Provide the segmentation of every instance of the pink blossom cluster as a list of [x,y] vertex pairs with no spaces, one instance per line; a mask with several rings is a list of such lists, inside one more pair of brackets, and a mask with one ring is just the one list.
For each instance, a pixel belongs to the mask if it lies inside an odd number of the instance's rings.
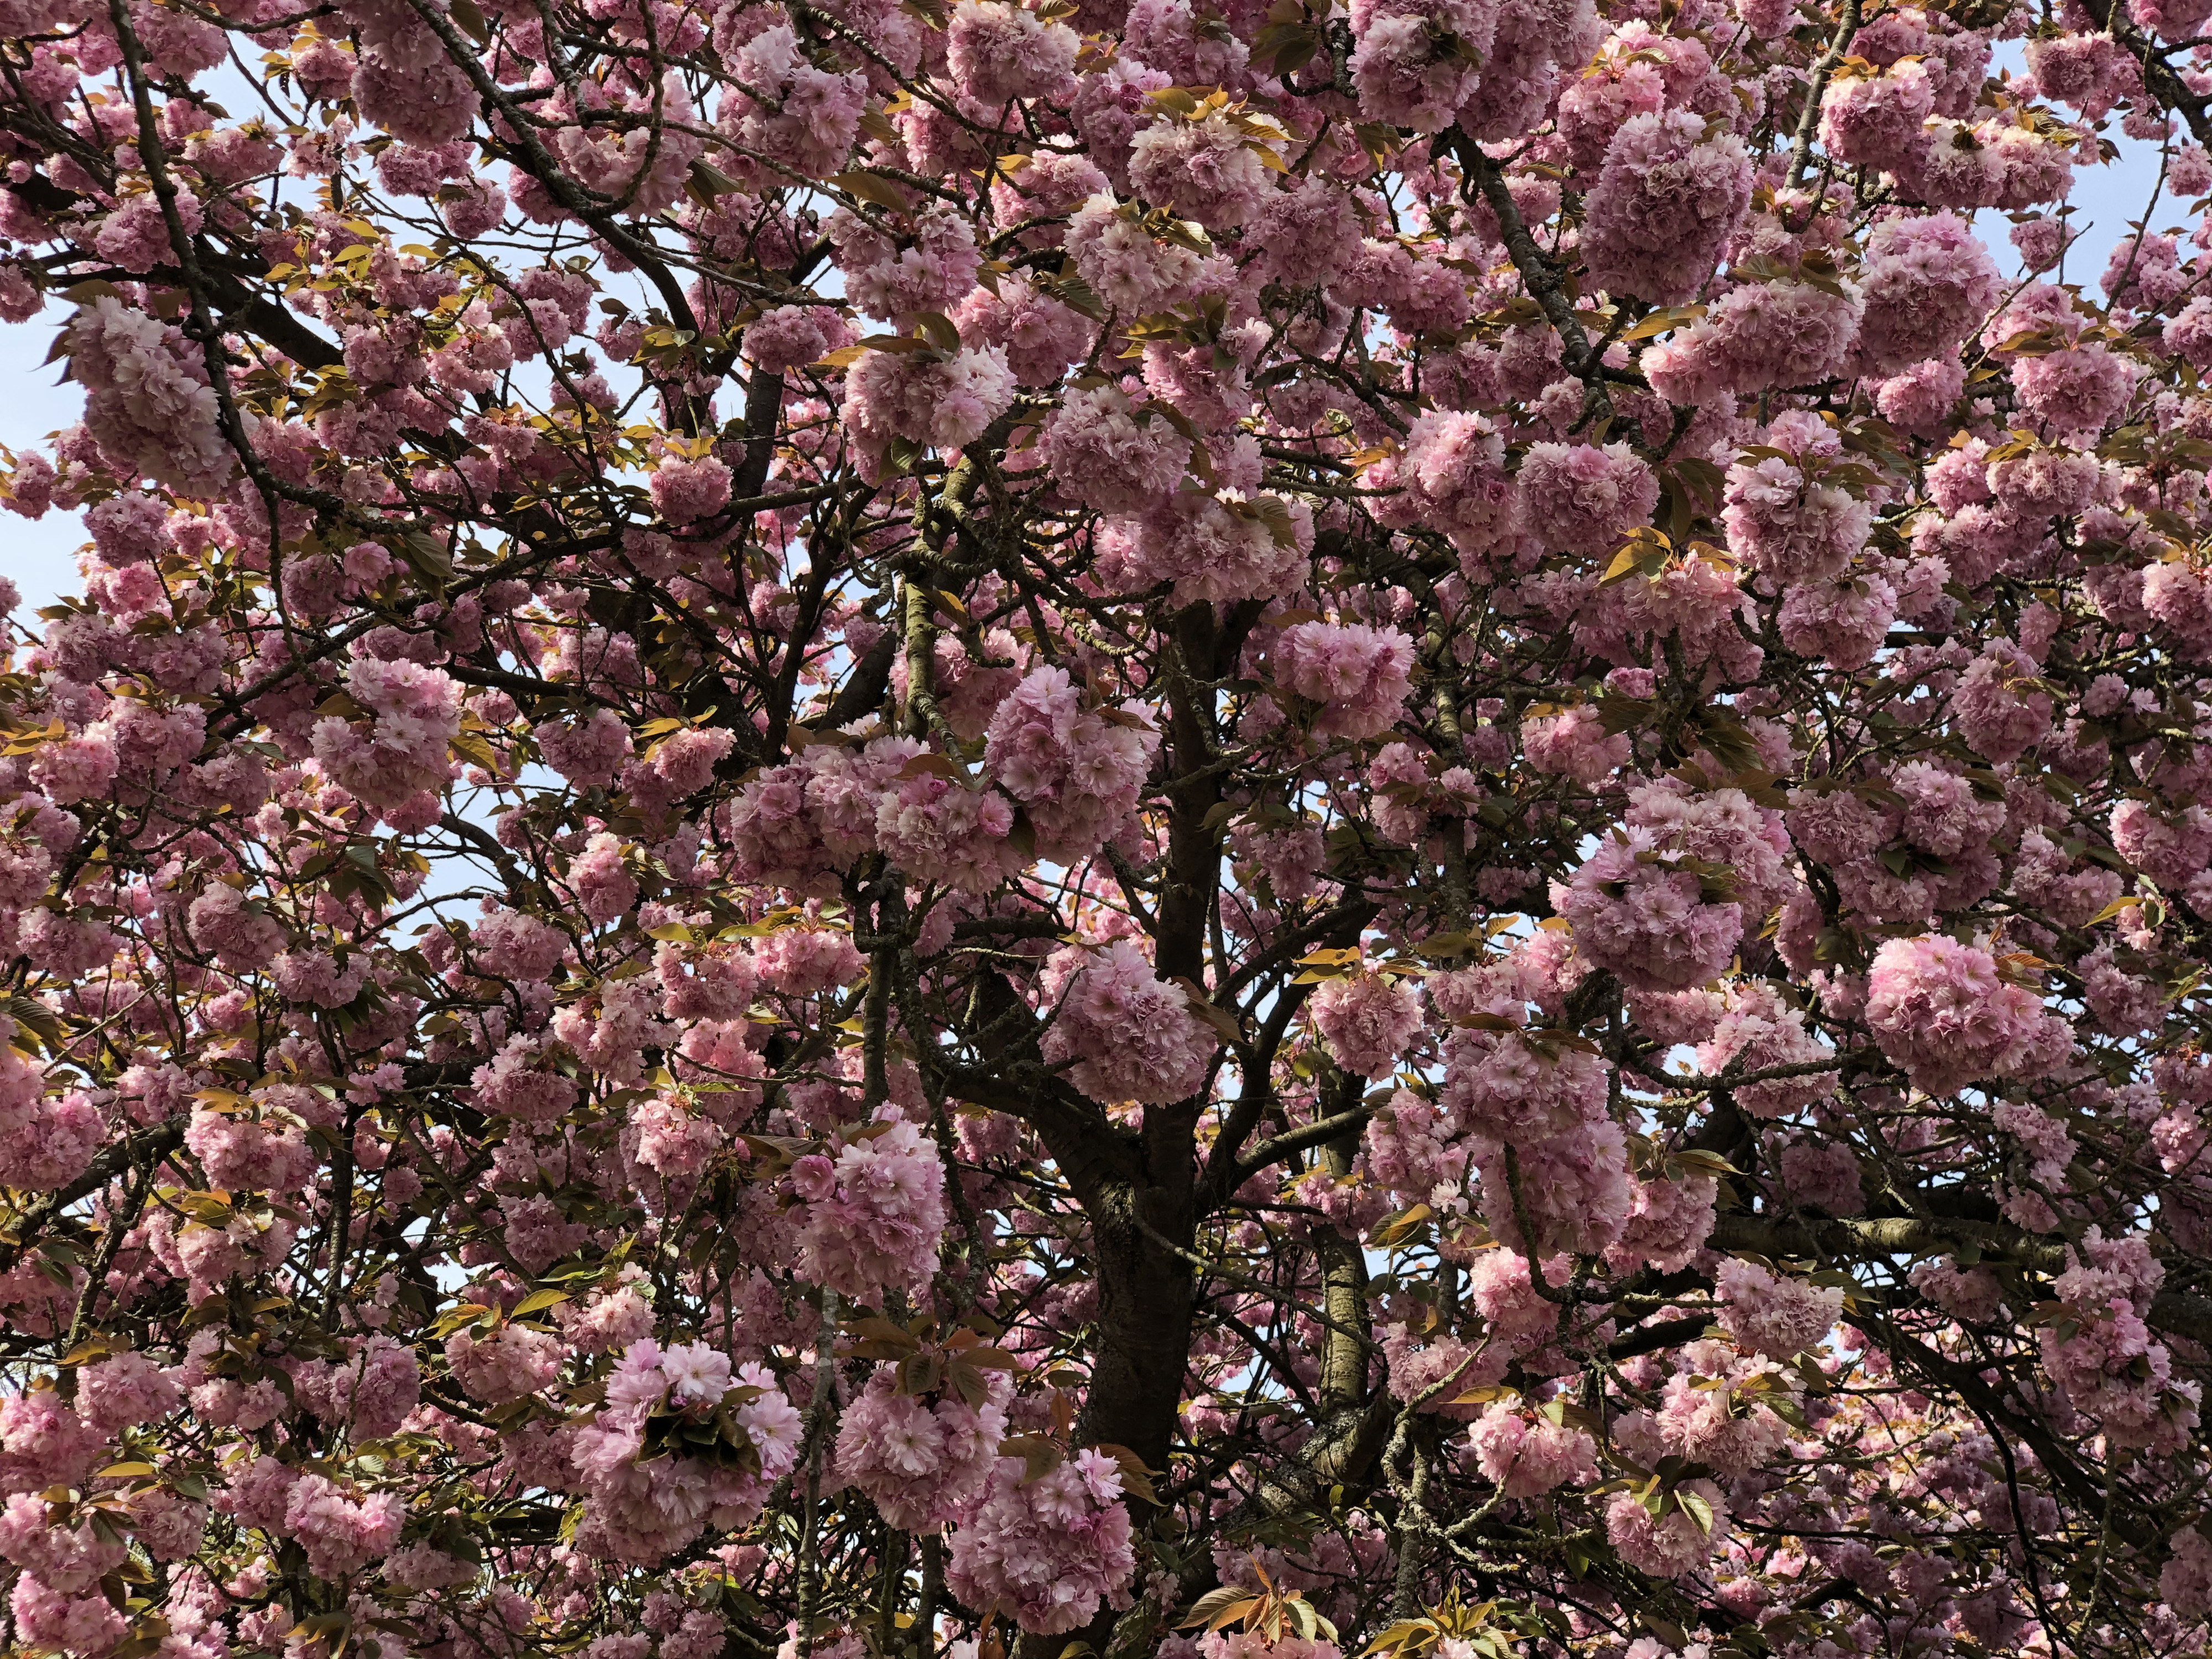
[[444,672],[410,661],[361,658],[348,665],[346,691],[369,720],[366,728],[337,714],[319,720],[313,727],[314,756],[330,777],[351,793],[381,809],[403,809],[410,818],[418,817],[417,799],[441,789],[448,775],[447,746],[460,732],[462,688]]
[[1389,730],[1397,721],[1412,688],[1414,643],[1397,629],[1305,621],[1281,631],[1271,647],[1271,662],[1278,685],[1319,708],[1313,722],[1316,735],[1367,738]]
[[1521,507],[1515,479],[1505,469],[1504,441],[1492,423],[1479,413],[1437,411],[1425,412],[1407,429],[1403,453],[1371,462],[1361,476],[1368,488],[1399,492],[1379,500],[1375,509],[1381,521],[1402,527],[1422,522],[1442,529],[1467,559],[1510,559],[1516,552]]
[[1746,1349],[1784,1360],[1821,1346],[1842,1313],[1844,1292],[1840,1287],[1811,1285],[1778,1275],[1754,1263],[1732,1259],[1721,1264],[1716,1279],[1717,1292],[1727,1299],[1720,1315],[1723,1328]]
[[[0,509],[89,539],[52,582],[0,580],[0,1546],[14,1648],[100,1659],[496,1657],[549,1644],[595,1659],[865,1659],[882,1634],[969,1659],[1004,1636],[1187,1659],[1343,1659],[1433,1622],[1437,1659],[1540,1647],[1566,1659],[2197,1651],[2212,1608],[2203,1405],[2212,1253],[2212,1065],[2201,1052],[2212,914],[2212,0],[2014,9],[1758,0],[1351,0],[1346,10],[1250,0],[338,0],[334,9],[0,0],[0,325],[33,330],[82,406],[0,453]],[[2096,173],[2116,144],[2159,156],[2158,200],[2085,274]]]
[[1577,949],[1594,963],[1614,972],[1632,989],[1674,990],[1712,980],[1725,968],[1742,933],[1743,907],[1730,896],[1727,866],[1713,866],[1653,829],[1632,826],[1617,829],[1576,872],[1571,884],[1562,888],[1554,902],[1574,927]]
[[1516,477],[1527,527],[1545,546],[1560,551],[1592,556],[1609,554],[1629,532],[1648,521],[1659,497],[1658,480],[1647,464],[1624,442],[1604,445],[1541,443],[1531,447]]
[[949,1395],[933,1401],[897,1391],[894,1366],[878,1366],[863,1391],[842,1414],[836,1450],[836,1475],[866,1494],[890,1524],[913,1531],[940,1527],[965,1516],[981,1497],[998,1462],[998,1445],[1007,1431],[1004,1403],[994,1399],[978,1407]]
[[1358,973],[1332,978],[1316,988],[1310,1004],[1310,1016],[1332,1058],[1348,1073],[1377,1082],[1388,1079],[1418,1039],[1423,1024],[1418,995],[1408,983],[1382,974]]
[[61,1188],[84,1171],[106,1137],[106,1125],[81,1090],[50,1095],[40,1069],[15,1047],[0,1047],[0,1182],[39,1193]]
[[1213,1032],[1190,1008],[1190,994],[1181,986],[1161,981],[1137,945],[1118,939],[1093,951],[1080,946],[1066,946],[1051,958],[1048,976],[1060,987],[1060,1001],[1042,1042],[1042,1057],[1052,1065],[1070,1064],[1068,1079],[1093,1100],[1164,1104],[1185,1098],[1200,1088],[1218,1042]]
[[1070,863],[1092,853],[1126,819],[1137,800],[1157,753],[1159,736],[1149,719],[1132,708],[1086,708],[1065,669],[1045,666],[1030,673],[998,705],[990,720],[985,747],[985,765],[994,778],[1019,801],[1036,834],[1039,855]]
[[1593,280],[1607,288],[1658,305],[1689,300],[1702,286],[1750,203],[1753,168],[1740,140],[1726,131],[1707,137],[1705,118],[1687,109],[1636,113],[1620,125],[1607,146],[1602,168],[1585,202],[1584,250]]
[[790,1175],[791,1188],[806,1205],[799,1239],[802,1273],[811,1281],[872,1306],[889,1290],[916,1294],[927,1286],[936,1268],[939,1243],[945,1224],[945,1175],[937,1145],[911,1121],[892,1121],[872,1125],[830,1158],[816,1152],[800,1159]]
[[[663,1346],[648,1338],[626,1346],[606,1380],[604,1407],[592,1421],[575,1431],[564,1484],[586,1500],[578,1541],[588,1553],[619,1561],[654,1562],[689,1542],[709,1524],[724,1528],[744,1526],[757,1513],[768,1490],[795,1465],[802,1433],[802,1419],[765,1367],[752,1363],[733,1366],[728,1355],[702,1342]],[[750,1463],[717,1462],[690,1455],[645,1456],[647,1417],[659,1411],[696,1422],[713,1416],[730,1401],[728,1416],[750,1456]]]
[[1986,950],[1937,935],[1889,940],[1875,954],[1867,978],[1866,1018],[1885,1054],[1906,1072],[1915,1085],[1933,1095],[1948,1094],[1974,1081],[2030,1074],[2050,1064],[2071,1047],[2071,1032],[2063,1021],[2046,1012],[2033,990],[2001,977],[1996,959]]
[[104,296],[83,309],[70,331],[70,374],[87,388],[86,428],[109,460],[131,478],[148,477],[186,489],[218,490],[228,481],[237,464],[221,432],[218,403],[204,362],[174,327]]
[[1501,1401],[1487,1408],[1469,1431],[1470,1443],[1480,1472],[1509,1498],[1536,1498],[1564,1486],[1588,1485],[1597,1479],[1595,1445],[1588,1432],[1553,1420],[1539,1410],[1532,1418],[1516,1402]]
[[1128,1511],[1121,1501],[1121,1473],[1110,1456],[1085,1449],[1051,1471],[1030,1480],[1018,1458],[998,1458],[981,1500],[953,1535],[946,1565],[947,1584],[971,1607],[998,1610],[1027,1632],[1051,1636],[1079,1627],[1104,1603],[1121,1603],[1135,1565]]
[[1865,309],[1864,297],[1854,284],[1828,286],[1799,280],[1733,286],[1702,317],[1645,351],[1641,362],[1656,391],[1673,403],[1705,405],[1724,396],[1815,383],[1838,372],[1848,360]]

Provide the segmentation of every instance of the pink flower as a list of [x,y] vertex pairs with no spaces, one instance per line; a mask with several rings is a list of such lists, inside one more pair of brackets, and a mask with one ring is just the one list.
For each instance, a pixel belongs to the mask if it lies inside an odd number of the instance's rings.
[[467,1327],[455,1333],[445,1344],[445,1356],[457,1382],[471,1397],[488,1405],[499,1405],[536,1393],[551,1382],[557,1375],[562,1357],[562,1344],[551,1334],[513,1323],[501,1325],[489,1336],[479,1336]]
[[881,454],[895,438],[944,449],[974,441],[1012,402],[1016,386],[1002,347],[965,349],[941,360],[927,353],[870,352],[848,371],[844,423],[858,442],[872,453]]
[[420,1370],[414,1352],[386,1335],[368,1338],[352,1356],[334,1363],[322,1378],[319,1390],[302,1390],[314,1412],[326,1422],[347,1424],[356,1443],[395,1434],[420,1400]]
[[363,657],[348,665],[346,692],[369,720],[366,728],[337,714],[317,720],[313,732],[315,757],[328,775],[353,794],[378,806],[396,806],[419,792],[441,792],[449,776],[448,745],[460,732],[462,687],[442,671],[406,660],[386,660]]
[[1597,183],[1587,195],[1583,246],[1592,283],[1656,304],[1677,304],[1692,298],[1711,276],[1722,250],[1750,204],[1752,163],[1740,140],[1726,131],[1707,138],[1705,118],[1686,109],[1636,114],[1621,125],[1609,145]]
[[369,963],[357,957],[343,969],[331,953],[310,950],[293,950],[282,953],[270,966],[270,975],[279,991],[288,1000],[328,1008],[339,1008],[354,1000],[367,980]]
[[1006,797],[989,788],[974,787],[934,770],[915,770],[882,798],[875,819],[876,837],[884,852],[909,876],[972,893],[988,892],[1014,874],[1023,860],[1008,838],[1014,826],[1013,810]]
[[824,227],[835,247],[854,302],[869,314],[905,327],[923,313],[951,313],[975,287],[981,260],[969,222],[944,204],[932,204],[915,215],[911,246],[898,247],[868,222],[841,210]]
[[1710,862],[1670,848],[1651,830],[1622,828],[1600,844],[1555,902],[1574,927],[1577,949],[1598,965],[1610,969],[1634,989],[1674,990],[1714,979],[1726,966],[1742,933],[1741,907],[1723,895],[1729,890],[1723,872],[1706,867]]
[[1422,1023],[1419,1000],[1411,985],[1382,975],[1360,973],[1329,980],[1316,989],[1309,1006],[1314,1024],[1323,1037],[1332,1057],[1348,1073],[1377,1081],[1388,1079],[1419,1036]]
[[480,109],[479,95],[462,70],[441,52],[424,54],[398,49],[397,41],[383,49],[370,49],[361,55],[353,76],[351,94],[363,118],[410,143],[432,146],[461,137],[468,131]]
[[947,1584],[971,1609],[1004,1611],[1024,1631],[1044,1635],[1060,1634],[1085,1625],[1105,1599],[1119,1596],[1135,1568],[1128,1512],[1120,1501],[1118,1474],[1109,1461],[1087,1452],[1035,1480],[1024,1483],[1023,1462],[1014,1458],[998,1458],[984,1498],[952,1533],[947,1570]]
[[2114,805],[2108,820],[2113,847],[2125,859],[2164,887],[2182,888],[2212,860],[2212,813],[2195,805],[2167,816],[2160,816],[2149,802],[2127,799]]
[[395,1492],[356,1495],[319,1474],[301,1474],[287,1492],[283,1527],[305,1547],[310,1570],[324,1577],[342,1577],[387,1554],[397,1543],[407,1506]]
[[579,789],[612,783],[617,765],[631,752],[632,742],[628,727],[614,710],[599,708],[581,721],[572,723],[549,721],[536,726],[532,735],[547,764]]
[[866,1389],[844,1412],[836,1447],[835,1467],[838,1478],[859,1487],[893,1525],[915,1532],[936,1528],[970,1511],[997,1463],[997,1445],[1006,1431],[1006,1413],[995,1398],[977,1408],[949,1395],[934,1402],[896,1392],[896,1367],[878,1365]]
[[1146,199],[1212,228],[1241,225],[1255,215],[1269,190],[1271,175],[1261,159],[1258,141],[1217,112],[1192,121],[1169,117],[1156,120],[1136,135],[1128,167],[1132,186]]
[[1584,1431],[1553,1423],[1540,1410],[1533,1419],[1525,1417],[1517,1405],[1502,1401],[1489,1407],[1471,1428],[1469,1439],[1482,1474],[1512,1498],[1534,1498],[1565,1485],[1587,1485],[1598,1479],[1595,1443]]
[[1078,946],[1065,947],[1052,957],[1048,975],[1066,988],[1052,1024],[1043,1036],[1042,1055],[1050,1065],[1073,1060],[1068,1079],[1086,1095],[1103,1103],[1165,1103],[1184,1098],[1199,1089],[1218,1042],[1214,1034],[1191,1010],[1186,991],[1156,979],[1152,964],[1133,942],[1118,939],[1094,953]]
[[2045,1012],[2040,999],[2029,988],[2002,980],[1990,952],[1942,935],[1887,940],[1876,953],[1869,973],[1866,1019],[1884,1054],[1907,1073],[1915,1085],[1933,1095],[1946,1095],[1972,1081],[2031,1073],[2056,1062],[2071,1048],[2071,1034],[2064,1021]]
[[31,781],[52,802],[63,805],[106,796],[117,776],[119,763],[111,732],[94,727],[41,744],[35,753],[30,769]]
[[1598,447],[1546,442],[1531,446],[1518,475],[1520,497],[1528,528],[1547,548],[1572,554],[1597,555],[1611,553],[1627,532],[1648,521],[1658,501],[1658,481],[1650,467],[1624,442]]
[[[1495,1340],[1523,1357],[1552,1346],[1559,1335],[1559,1305],[1542,1297],[1535,1290],[1526,1258],[1509,1249],[1482,1252],[1467,1270],[1469,1300],[1486,1321]],[[1560,1284],[1569,1267],[1565,1260],[1554,1258],[1541,1264],[1547,1284]]]
[[1351,13],[1354,49],[1350,64],[1363,115],[1385,125],[1434,132],[1449,123],[1455,110],[1475,91],[1498,28],[1500,7],[1478,0],[1359,0]]
[[106,1127],[83,1092],[74,1091],[60,1097],[41,1097],[21,1111],[0,1111],[0,1184],[36,1193],[58,1190],[82,1174],[107,1136]]
[[1530,720],[1522,727],[1523,753],[1529,765],[1538,771],[1564,775],[1587,787],[1601,783],[1629,760],[1632,750],[1626,733],[1608,733],[1599,709],[1584,703],[1565,710],[1557,715]]
[[[1475,1135],[1471,1145],[1482,1186],[1481,1210],[1497,1238],[1523,1255],[1601,1254],[1620,1238],[1636,1200],[1628,1173],[1626,1134],[1610,1121],[1594,1121],[1553,1137],[1513,1143],[1521,1173],[1521,1205],[1516,1206],[1504,1155],[1505,1143],[1487,1134]],[[1530,1228],[1524,1233],[1516,1208],[1526,1210]]]
[[788,997],[819,996],[856,981],[866,963],[848,934],[838,930],[801,927],[781,929],[762,941],[755,956],[761,987]]
[[1940,357],[1912,364],[1881,382],[1876,392],[1877,406],[1884,419],[1917,436],[1939,436],[1964,392],[1966,384],[1965,367],[1954,357]]
[[905,328],[925,312],[951,312],[972,293],[982,260],[968,221],[944,204],[931,204],[915,215],[913,246],[899,248],[873,226],[848,212],[835,212],[825,227],[854,302],[861,310]]
[[975,107],[989,112],[1012,100],[1066,96],[1073,91],[1073,70],[1080,41],[1074,31],[1060,21],[1044,22],[1035,12],[998,0],[958,0],[946,29],[945,56],[959,94]]
[[1607,1089],[1602,1063],[1579,1048],[1542,1045],[1540,1038],[1474,1027],[1455,1030],[1444,1042],[1445,1070],[1440,1099],[1464,1129],[1516,1143],[1527,1139],[1569,1135],[1604,1117]]
[[2124,411],[2142,374],[2130,357],[2113,354],[2102,343],[2092,341],[2044,355],[2019,357],[2012,365],[2014,384],[2027,412],[2077,443],[2090,441]]
[[1316,735],[1364,738],[1379,735],[1395,723],[1411,691],[1414,651],[1413,641],[1395,629],[1309,621],[1281,631],[1270,650],[1277,684],[1321,707],[1313,724]]
[[[1802,1012],[1783,1003],[1761,984],[1733,996],[1709,1038],[1697,1047],[1698,1068],[1711,1076],[1733,1066],[1741,1075],[1828,1059],[1833,1053],[1806,1030]],[[1810,1074],[1742,1084],[1732,1091],[1739,1107],[1754,1118],[1778,1118],[1832,1095],[1840,1078],[1835,1072],[1816,1072]]]
[[1176,488],[1187,470],[1192,444],[1158,412],[1137,410],[1117,387],[1103,386],[1070,391],[1044,426],[1040,447],[1060,489],[1086,506],[1103,512],[1131,512],[1159,500]]
[[[835,1188],[810,1200],[799,1232],[801,1272],[809,1279],[866,1305],[877,1305],[886,1289],[917,1296],[925,1291],[936,1270],[940,1239],[945,1229],[944,1170],[936,1144],[909,1122],[893,1121],[872,1125],[839,1151],[831,1172]],[[825,1184],[818,1170],[810,1170],[806,1185],[818,1192]]]
[[1096,326],[1082,313],[1017,274],[998,277],[997,292],[979,286],[969,293],[951,316],[963,340],[980,345],[1003,347],[1010,370],[1021,386],[1044,386],[1056,383],[1067,366],[1081,359],[1087,350]]
[[94,1659],[117,1646],[130,1633],[130,1626],[102,1594],[70,1596],[49,1587],[36,1577],[27,1573],[18,1579],[9,1600],[18,1639],[49,1649],[76,1653]]
[[1893,218],[1879,223],[1869,237],[1859,283],[1867,303],[1856,353],[1861,372],[1886,375],[1948,351],[1979,325],[2002,290],[1995,265],[1966,221],[1946,210],[1920,218]]
[[732,78],[751,91],[733,90],[725,94],[718,112],[718,125],[731,131],[738,143],[811,178],[826,178],[838,169],[851,149],[866,101],[867,79],[858,70],[839,73],[815,66],[800,49],[796,33],[787,22],[763,29],[733,55]]
[[1820,482],[1817,461],[1807,456],[1796,464],[1770,455],[1753,464],[1738,463],[1729,468],[1726,479],[1723,516],[1731,554],[1780,580],[1796,583],[1833,577],[1844,571],[1865,545],[1873,522],[1873,507],[1840,486]]
[[52,1589],[64,1595],[76,1595],[93,1589],[102,1577],[120,1566],[128,1557],[127,1547],[110,1533],[104,1536],[88,1519],[68,1528],[50,1522],[46,1501],[35,1494],[20,1492],[9,1498],[0,1514],[0,1554]]
[[810,1202],[819,1202],[830,1198],[836,1191],[835,1165],[830,1159],[818,1153],[809,1153],[797,1159],[788,1176],[793,1191]]
[[669,523],[684,526],[722,512],[730,501],[732,476],[726,464],[709,457],[690,461],[664,459],[651,475],[648,489],[656,511]]
[[2170,1543],[2171,1555],[2160,1572],[2160,1591],[2175,1613],[2185,1620],[2196,1621],[2212,1614],[2212,1544],[2197,1527],[2189,1527],[2176,1532]]
[[772,308],[746,327],[743,338],[744,353],[757,367],[769,373],[783,374],[818,360],[832,349],[850,343],[851,335],[835,311],[826,307],[788,305]]
[[2174,1379],[2170,1351],[2156,1340],[2125,1297],[2113,1297],[2101,1304],[2069,1298],[2069,1309],[2079,1314],[2064,1327],[2047,1326],[2038,1330],[2039,1350],[2045,1368],[2075,1408],[2096,1423],[2116,1444],[2148,1448],[2168,1455],[2187,1446],[2201,1399],[2200,1384]]
[[732,1384],[732,1367],[728,1357],[701,1343],[673,1346],[663,1352],[659,1361],[661,1371],[669,1382],[671,1401],[680,1406],[711,1406],[719,1403]]
[[541,1069],[532,1063],[542,1057],[541,1045],[520,1035],[510,1038],[491,1060],[476,1068],[471,1079],[479,1103],[486,1110],[534,1123],[548,1123],[558,1118],[575,1103],[580,1091],[571,1079],[549,1069]]
[[127,491],[87,509],[85,521],[102,560],[112,568],[121,570],[157,559],[174,545],[164,523],[168,509],[164,502],[136,491]]
[[1708,1480],[1695,1480],[1682,1483],[1680,1492],[1700,1502],[1697,1509],[1684,1506],[1671,1490],[1656,1493],[1662,1513],[1654,1519],[1644,1501],[1631,1492],[1618,1492],[1610,1499],[1606,1511],[1607,1538],[1624,1561],[1638,1571],[1659,1577],[1674,1577],[1701,1570],[1728,1536],[1729,1507],[1719,1488]]
[[988,770],[1023,806],[1036,833],[1037,854],[1067,865],[1088,856],[1121,828],[1134,808],[1160,742],[1151,719],[1136,707],[1085,708],[1065,669],[1046,665],[1029,673],[993,713],[987,735],[985,761]]
[[1719,1322],[1746,1349],[1784,1359],[1820,1347],[1843,1311],[1843,1291],[1838,1287],[1821,1287],[1778,1276],[1753,1263],[1731,1259],[1722,1263],[1716,1277],[1717,1295],[1724,1300]]
[[125,1352],[98,1361],[83,1368],[79,1374],[78,1408],[88,1422],[102,1432],[109,1434],[163,1417],[177,1408],[180,1397],[177,1385],[168,1373],[143,1354]]
[[1607,1251],[1607,1264],[1616,1272],[1628,1272],[1644,1265],[1662,1273],[1680,1272],[1702,1252],[1715,1224],[1718,1182],[1711,1176],[1687,1175],[1678,1180],[1639,1181],[1635,1184],[1632,1207],[1619,1236]]
[[1089,198],[1071,217],[1065,242],[1085,283],[1107,303],[1133,317],[1156,310],[1188,281],[1197,264],[1197,257],[1183,246],[1158,240],[1141,227],[1140,214],[1119,209],[1111,194],[1103,192]]
[[1935,89],[1925,65],[1918,62],[1899,62],[1874,76],[1837,76],[1827,84],[1822,102],[1819,136],[1821,144],[1844,163],[1900,172],[1915,170],[1929,146],[1924,124],[1934,110]]
[[1516,482],[1504,469],[1504,441],[1490,421],[1480,414],[1432,411],[1420,415],[1407,432],[1403,453],[1371,463],[1362,476],[1365,488],[1401,490],[1399,496],[1376,501],[1373,509],[1382,522],[1401,527],[1422,523],[1444,531],[1464,557],[1471,561],[1509,559],[1516,550],[1522,508]]
[[1101,574],[1116,588],[1139,593],[1164,580],[1173,581],[1178,604],[1276,597],[1297,590],[1305,579],[1313,538],[1312,514],[1307,504],[1226,487],[1212,492],[1179,490],[1136,520],[1134,556]]
[[0,1397],[0,1490],[37,1491],[56,1484],[71,1486],[82,1483],[105,1447],[105,1436],[85,1422],[49,1389]]
[[570,866],[568,880],[586,916],[603,925],[625,914],[637,900],[638,886],[626,868],[622,844],[612,834],[602,833],[593,836]]
[[724,1130],[708,1116],[690,1110],[668,1097],[659,1097],[639,1108],[632,1121],[637,1131],[635,1161],[662,1180],[686,1188],[699,1177],[726,1139]]
[[174,328],[149,313],[127,307],[112,297],[102,297],[80,310],[71,329],[70,375],[88,388],[86,426],[114,465],[133,477],[149,477],[179,489],[219,495],[237,464],[221,433],[217,400],[207,380],[204,356]]
[[1856,336],[1865,302],[1856,285],[1838,284],[1838,293],[1808,283],[1776,282],[1734,287],[1703,317],[1645,350],[1640,364],[1656,392],[1674,403],[1708,403],[1723,394],[1806,385],[1826,379],[1844,367]]

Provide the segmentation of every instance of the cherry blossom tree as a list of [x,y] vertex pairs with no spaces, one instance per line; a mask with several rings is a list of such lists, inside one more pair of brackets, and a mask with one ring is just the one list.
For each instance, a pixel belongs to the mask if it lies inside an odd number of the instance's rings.
[[[12,1653],[103,1659],[1274,1659],[2203,1654],[2212,1638],[2212,0],[0,0],[0,319],[49,331],[82,419],[0,468],[0,506],[82,516],[82,592],[42,610],[0,593],[0,1538]],[[2069,280],[2069,195],[2117,133],[2160,157],[2158,194],[2094,284]]]

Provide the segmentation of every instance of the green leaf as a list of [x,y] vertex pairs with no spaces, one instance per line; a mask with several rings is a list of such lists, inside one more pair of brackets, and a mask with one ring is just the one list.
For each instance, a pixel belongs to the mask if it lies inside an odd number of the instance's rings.
[[897,212],[905,212],[910,204],[905,190],[896,183],[864,171],[854,170],[833,175],[828,181],[859,200]]
[[950,319],[939,313],[931,312],[920,314],[919,323],[923,334],[937,349],[949,356],[960,350],[962,343],[958,330]]
[[1203,1626],[1217,1628],[1241,1615],[1249,1607],[1256,1605],[1261,1598],[1239,1587],[1223,1586],[1208,1592],[1194,1603],[1190,1613],[1176,1626],[1180,1629]]
[[1714,1511],[1710,1503],[1701,1495],[1686,1487],[1676,1491],[1674,1495],[1676,1504],[1698,1528],[1702,1534],[1710,1536],[1715,1522]]
[[1370,1232],[1367,1241],[1370,1248],[1388,1249],[1409,1243],[1420,1234],[1435,1212],[1427,1203],[1416,1203],[1387,1218]]

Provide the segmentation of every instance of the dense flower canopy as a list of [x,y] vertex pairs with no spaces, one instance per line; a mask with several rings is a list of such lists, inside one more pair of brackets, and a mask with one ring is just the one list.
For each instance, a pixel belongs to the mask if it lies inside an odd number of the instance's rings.
[[[40,611],[0,588],[0,1553],[11,1652],[100,1659],[1619,1659],[2203,1654],[2212,1629],[2212,44],[2209,0],[0,0],[0,319],[51,331],[82,420],[0,466],[0,507],[83,516],[81,592]],[[2094,283],[2069,281],[2069,193],[2117,135],[2159,152],[2161,194]]]

